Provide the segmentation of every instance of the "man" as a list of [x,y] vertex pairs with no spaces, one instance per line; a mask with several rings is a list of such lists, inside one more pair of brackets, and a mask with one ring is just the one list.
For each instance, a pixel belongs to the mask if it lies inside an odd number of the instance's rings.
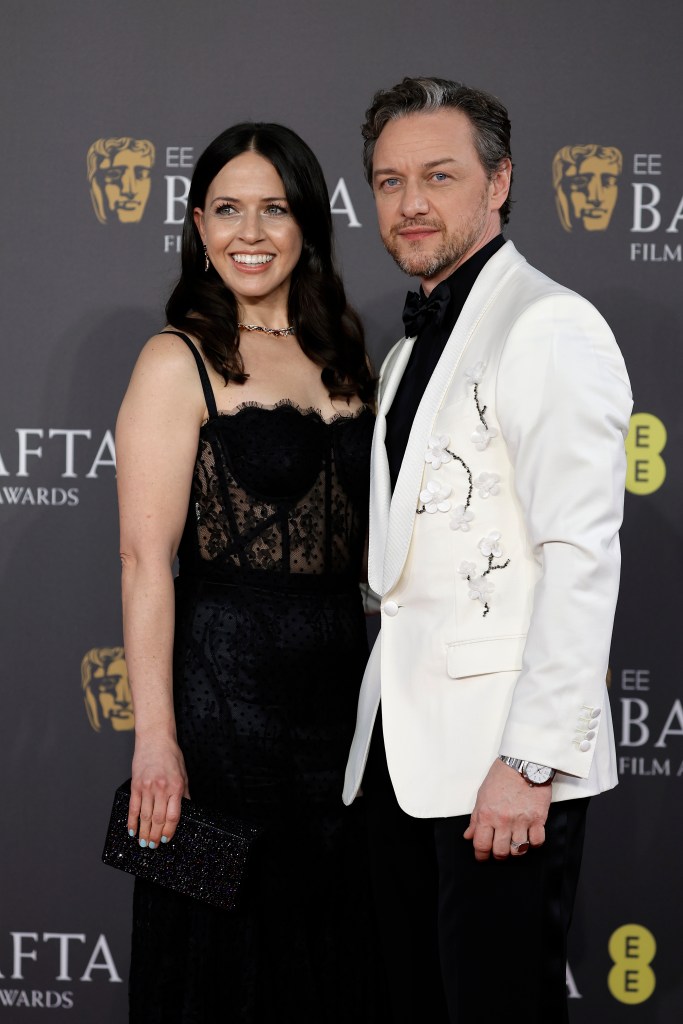
[[621,174],[623,161],[621,152],[614,147],[604,147],[596,145],[565,146],[556,153],[553,163],[553,183],[556,193],[556,204],[561,223],[566,231],[571,232],[575,225],[580,225],[587,231],[599,231],[607,229],[616,204],[618,189],[618,179]]
[[579,867],[588,797],[616,785],[615,754],[605,682],[619,571],[618,529],[621,521],[625,470],[624,441],[632,403],[626,371],[610,330],[591,304],[532,269],[500,231],[508,219],[512,170],[508,113],[495,97],[440,79],[407,79],[375,97],[364,124],[366,173],[374,192],[383,242],[403,272],[420,277],[421,291],[405,304],[406,335],[390,353],[382,367],[372,469],[369,564],[369,585],[381,595],[382,627],[365,675],[343,798],[351,803],[362,783],[369,815],[374,884],[395,1022],[434,1024],[524,1020],[524,1024],[558,1024],[566,1019],[566,940]]

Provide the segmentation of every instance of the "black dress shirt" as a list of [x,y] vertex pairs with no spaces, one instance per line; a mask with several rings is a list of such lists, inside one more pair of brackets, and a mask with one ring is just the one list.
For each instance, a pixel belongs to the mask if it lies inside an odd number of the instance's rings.
[[491,256],[504,245],[505,241],[501,233],[475,253],[452,273],[442,284],[447,285],[450,292],[450,299],[440,323],[427,323],[414,342],[412,351],[392,404],[387,415],[387,426],[385,442],[389,464],[392,493],[399,473],[414,418],[420,401],[479,273]]

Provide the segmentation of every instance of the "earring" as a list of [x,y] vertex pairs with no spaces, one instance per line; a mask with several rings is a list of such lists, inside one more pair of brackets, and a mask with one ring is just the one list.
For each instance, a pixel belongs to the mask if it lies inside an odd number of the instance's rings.
[[203,248],[205,261],[204,272],[207,273],[210,267],[210,263],[209,259],[206,245],[204,245]]

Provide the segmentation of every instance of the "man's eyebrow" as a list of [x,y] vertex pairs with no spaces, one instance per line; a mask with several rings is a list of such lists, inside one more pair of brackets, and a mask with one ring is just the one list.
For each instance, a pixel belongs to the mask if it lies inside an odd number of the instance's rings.
[[[453,157],[443,157],[430,161],[426,162],[421,165],[423,169],[428,170],[440,165],[453,164],[458,164],[462,162]],[[400,173],[391,167],[381,168],[373,169],[373,177],[380,175],[388,175]]]
[[422,165],[425,169],[430,169],[437,166],[445,164],[459,164],[460,162],[456,158],[450,157],[445,157],[435,160],[427,162]]

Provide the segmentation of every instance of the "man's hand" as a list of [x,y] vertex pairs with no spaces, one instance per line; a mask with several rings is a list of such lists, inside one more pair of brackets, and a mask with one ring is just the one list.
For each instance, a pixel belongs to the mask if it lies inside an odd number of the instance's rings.
[[464,838],[473,840],[474,853],[477,860],[487,860],[492,853],[495,859],[506,859],[509,855],[518,856],[527,852],[528,846],[535,847],[542,845],[545,839],[545,826],[552,793],[552,785],[532,786],[514,769],[497,759],[490,769],[478,792],[476,803]]

